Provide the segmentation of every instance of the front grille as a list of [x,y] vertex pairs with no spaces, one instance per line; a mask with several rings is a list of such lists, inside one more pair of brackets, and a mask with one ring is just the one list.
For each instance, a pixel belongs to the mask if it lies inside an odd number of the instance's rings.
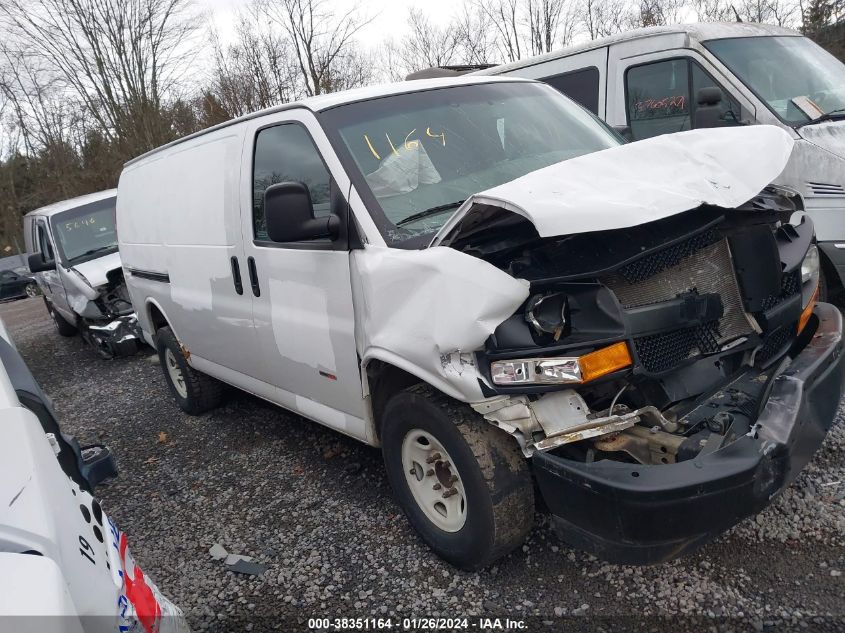
[[617,272],[629,283],[636,283],[642,281],[678,264],[682,260],[687,257],[718,240],[718,234],[712,229],[695,235],[662,250],[639,259],[620,268]]
[[791,340],[795,331],[795,323],[788,326],[782,326],[767,336],[763,345],[757,353],[754,361],[760,365],[764,365],[779,353]]
[[[662,269],[661,273],[631,281],[618,271],[602,280],[616,295],[623,307],[627,309],[671,300],[684,293],[695,292],[702,294],[714,293],[720,296],[724,309],[722,319],[691,328],[641,337],[634,340],[634,345],[641,364],[647,372],[656,373],[667,371],[688,358],[704,353],[716,352],[726,343],[751,333],[752,329],[744,310],[739,287],[734,273],[727,240],[723,239],[713,242],[711,238],[705,237],[700,241],[705,245],[675,260],[676,255],[666,256],[673,264]],[[660,266],[648,263],[642,270],[652,270]]]
[[634,340],[635,349],[641,365],[650,373],[661,373],[669,370],[690,357],[696,345],[696,328],[687,328],[680,330],[641,337]]
[[718,351],[720,347],[719,339],[718,320],[698,326],[641,337],[634,339],[634,344],[640,363],[648,373],[662,373],[671,369],[688,358],[700,352],[711,353]]
[[801,275],[800,270],[795,270],[782,276],[780,294],[768,296],[763,302],[762,307],[763,312],[770,310],[778,305],[783,301],[791,297],[801,291]]

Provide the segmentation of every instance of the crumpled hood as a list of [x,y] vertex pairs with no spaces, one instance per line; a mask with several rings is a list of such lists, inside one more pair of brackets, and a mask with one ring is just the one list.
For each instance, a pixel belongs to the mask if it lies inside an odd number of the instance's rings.
[[802,126],[798,131],[804,139],[813,144],[844,159],[845,159],[845,121],[839,120],[826,123]]
[[695,130],[651,138],[570,159],[530,173],[517,179],[471,196],[453,215],[435,236],[431,245],[438,245],[475,205],[492,205],[523,215],[533,223],[541,237],[547,237],[630,227],[657,220],[707,204],[730,208],[746,203],[777,178],[788,162],[794,141],[786,132],[774,126],[745,127]]
[[74,265],[72,268],[83,275],[94,288],[106,284],[107,280],[106,274],[110,271],[122,267],[121,259],[119,252],[116,252],[82,263]]

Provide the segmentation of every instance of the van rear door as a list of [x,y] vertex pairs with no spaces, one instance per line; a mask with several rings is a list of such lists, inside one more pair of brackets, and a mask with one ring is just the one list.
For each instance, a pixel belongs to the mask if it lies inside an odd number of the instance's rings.
[[246,265],[243,271],[245,293],[251,295],[256,339],[263,358],[264,375],[257,378],[278,387],[278,404],[360,439],[365,439],[364,405],[355,340],[348,246],[328,238],[286,243],[272,243],[267,233],[264,215],[264,192],[270,185],[287,181],[303,182],[309,189],[316,217],[325,216],[333,212],[345,215],[346,199],[350,184],[326,137],[311,113],[303,110],[283,112],[248,122],[244,153],[253,159],[243,161],[241,180],[242,196],[241,213]]

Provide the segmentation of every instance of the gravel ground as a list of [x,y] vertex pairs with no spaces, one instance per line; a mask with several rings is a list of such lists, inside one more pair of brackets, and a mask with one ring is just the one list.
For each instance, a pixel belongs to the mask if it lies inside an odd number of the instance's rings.
[[[379,452],[237,391],[230,394],[226,406],[200,417],[185,416],[173,402],[151,349],[130,359],[102,361],[77,338],[61,339],[54,330],[40,298],[0,305],[0,313],[40,385],[54,401],[64,428],[84,442],[103,441],[113,449],[121,472],[118,480],[97,490],[108,513],[128,532],[134,554],[163,591],[185,610],[193,630],[307,630],[309,617],[368,617],[472,616],[497,617],[525,620],[525,630],[724,630],[845,630],[845,423],[841,415],[818,454],[797,481],[766,510],[684,560],[645,568],[609,565],[559,543],[542,514],[524,547],[479,574],[460,572],[437,559],[415,536],[390,494]],[[208,554],[214,543],[268,565],[262,576],[236,575]]]

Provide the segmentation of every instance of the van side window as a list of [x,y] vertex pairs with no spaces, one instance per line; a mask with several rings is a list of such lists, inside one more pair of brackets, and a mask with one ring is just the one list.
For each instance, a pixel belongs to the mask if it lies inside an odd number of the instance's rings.
[[330,215],[330,175],[318,151],[306,129],[301,124],[289,123],[260,130],[256,138],[254,155],[253,190],[253,222],[255,239],[268,239],[264,209],[264,192],[271,185],[287,181],[296,181],[304,183],[309,189],[316,217]]
[[636,66],[627,70],[625,78],[628,117],[633,139],[641,139],[690,129],[690,86],[687,59],[675,59]]
[[53,249],[47,234],[46,229],[43,223],[39,222],[37,225],[37,243],[39,252],[48,260],[53,260],[54,256]]
[[701,88],[716,87],[721,90],[723,97],[713,121],[704,127],[735,125],[741,118],[740,104],[696,62],[688,58],[682,58],[649,63],[629,68],[625,74],[628,121],[634,139],[639,140],[663,134],[692,129],[696,127],[697,94]]
[[599,99],[599,86],[600,76],[598,68],[594,67],[587,68],[548,77],[541,80],[577,102],[594,114],[598,115]]

